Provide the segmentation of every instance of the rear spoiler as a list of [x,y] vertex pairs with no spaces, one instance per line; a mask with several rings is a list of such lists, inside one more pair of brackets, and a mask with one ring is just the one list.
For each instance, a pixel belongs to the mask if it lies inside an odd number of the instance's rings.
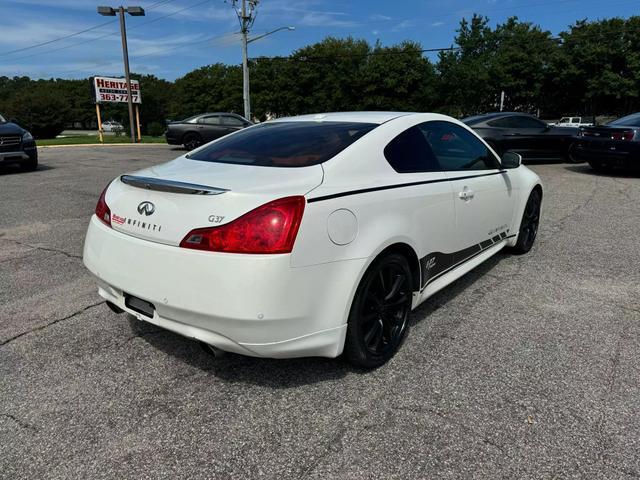
[[157,178],[126,175],[121,175],[120,180],[124,183],[139,188],[150,190],[169,192],[174,193],[200,195],[218,195],[230,191],[227,189],[176,181]]

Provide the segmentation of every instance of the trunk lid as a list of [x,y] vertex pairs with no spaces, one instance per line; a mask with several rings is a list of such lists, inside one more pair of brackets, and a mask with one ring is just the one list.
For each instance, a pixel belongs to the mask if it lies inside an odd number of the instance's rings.
[[598,141],[602,141],[623,140],[623,135],[632,132],[635,134],[636,128],[632,127],[618,126],[610,126],[602,125],[604,126],[590,127],[584,127],[582,130],[582,137],[591,140]]
[[199,161],[182,158],[120,177],[110,184],[105,200],[111,211],[111,222],[114,230],[147,240],[176,246],[192,229],[224,225],[270,201],[289,196],[305,194],[322,183],[323,171],[320,165],[298,168],[261,167]]

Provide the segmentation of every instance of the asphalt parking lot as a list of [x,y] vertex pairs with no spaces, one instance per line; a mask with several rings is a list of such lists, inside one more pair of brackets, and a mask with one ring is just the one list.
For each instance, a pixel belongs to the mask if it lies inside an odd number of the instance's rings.
[[548,164],[531,167],[542,176],[546,188],[539,239],[531,254],[519,257],[501,253],[414,311],[408,339],[398,355],[385,367],[365,374],[339,360],[311,359],[276,361],[230,355],[213,360],[196,343],[123,315],[114,315],[101,300],[81,260],[85,229],[101,189],[116,175],[167,160],[183,153],[166,145],[57,148],[40,150],[41,169],[31,174],[0,166],[0,479],[70,478],[97,479],[191,478],[263,478],[267,479],[328,478],[638,478],[640,469],[640,176],[596,175],[585,165]]

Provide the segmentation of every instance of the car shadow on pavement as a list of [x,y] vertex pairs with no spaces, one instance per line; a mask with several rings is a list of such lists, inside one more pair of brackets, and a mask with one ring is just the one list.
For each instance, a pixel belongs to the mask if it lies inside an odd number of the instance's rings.
[[20,174],[27,175],[39,172],[40,171],[44,171],[56,168],[51,166],[39,164],[36,171],[22,171],[18,164],[8,164],[6,165],[0,165],[0,175],[7,175]]
[[596,172],[590,165],[586,164],[575,164],[571,165],[564,166],[565,169],[573,172],[602,177],[621,178],[640,178],[640,169],[635,171],[619,169],[613,170],[609,172]]
[[[153,347],[196,368],[233,383],[245,383],[273,388],[287,389],[309,384],[338,380],[350,374],[367,374],[368,370],[359,369],[348,364],[343,358],[331,359],[318,357],[294,359],[270,359],[249,357],[230,353],[215,358],[203,350],[198,342],[138,320],[133,315],[127,315],[132,332]],[[501,260],[511,255],[500,252],[426,301],[411,314],[410,321],[413,327],[425,321],[429,321],[430,314],[443,307],[458,296],[475,292],[473,285],[493,269]],[[430,350],[443,341],[452,337],[464,319],[464,315],[460,314],[451,322],[435,326],[426,346]]]

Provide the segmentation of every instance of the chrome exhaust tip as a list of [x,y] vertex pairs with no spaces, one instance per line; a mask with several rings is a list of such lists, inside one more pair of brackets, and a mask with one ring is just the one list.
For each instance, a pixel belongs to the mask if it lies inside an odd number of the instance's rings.
[[199,342],[203,350],[208,354],[215,358],[219,358],[223,357],[226,353],[226,352],[214,346],[204,342],[201,341]]

